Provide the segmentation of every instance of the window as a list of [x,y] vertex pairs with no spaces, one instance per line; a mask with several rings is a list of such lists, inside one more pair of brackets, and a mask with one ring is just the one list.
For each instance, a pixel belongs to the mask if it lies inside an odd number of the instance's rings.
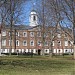
[[39,25],[38,30],[39,31],[41,31],[41,27]]
[[72,48],[71,51],[72,53]]
[[19,40],[16,40],[16,46],[19,46]]
[[61,46],[61,41],[58,41],[58,45]]
[[57,30],[57,33],[61,33],[61,29],[59,27]]
[[47,52],[48,52],[48,50],[44,50]]
[[54,45],[54,40],[52,43],[53,47]]
[[19,32],[16,32],[16,36],[19,36]]
[[65,41],[65,46],[68,46],[68,41]]
[[61,34],[58,34],[57,37],[60,38],[61,38]]
[[41,32],[37,32],[37,37],[41,37]]
[[32,39],[30,42],[30,46],[34,46],[34,41]]
[[27,32],[23,32],[23,37],[27,37]]
[[60,49],[59,52],[60,54]]
[[24,40],[23,42],[23,46],[27,46],[27,40]]
[[9,40],[9,47],[11,43],[11,40]]
[[70,41],[70,46],[74,45],[73,44],[73,41]]
[[30,36],[33,37],[34,37],[34,32],[30,32]]
[[68,51],[69,50],[65,50],[66,54]]
[[48,46],[48,41],[45,41],[45,46]]
[[33,21],[37,20],[36,19],[36,16],[33,16]]
[[63,35],[66,37],[67,37],[67,34]]
[[2,36],[6,36],[6,31],[4,29],[2,32]]
[[46,33],[44,33],[44,37],[48,37],[48,34]]
[[9,34],[8,32],[9,36],[11,35],[9,31]]
[[2,40],[2,46],[6,46],[6,40]]
[[41,46],[41,41],[39,41],[37,42],[38,46]]
[[30,51],[33,53],[33,50]]

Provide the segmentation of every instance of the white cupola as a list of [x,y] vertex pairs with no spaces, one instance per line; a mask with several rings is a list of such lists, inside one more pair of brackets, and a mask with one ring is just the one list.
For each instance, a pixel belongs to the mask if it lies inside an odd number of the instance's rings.
[[30,19],[29,17],[30,25],[31,26],[37,26],[38,24],[38,18],[37,14],[35,10],[32,10],[30,14]]

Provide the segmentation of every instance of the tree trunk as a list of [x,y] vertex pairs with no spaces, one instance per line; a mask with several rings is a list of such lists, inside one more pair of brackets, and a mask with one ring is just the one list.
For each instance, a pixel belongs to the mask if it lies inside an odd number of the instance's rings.
[[75,58],[75,43],[74,45],[74,60]]
[[1,55],[1,32],[0,34],[0,57]]

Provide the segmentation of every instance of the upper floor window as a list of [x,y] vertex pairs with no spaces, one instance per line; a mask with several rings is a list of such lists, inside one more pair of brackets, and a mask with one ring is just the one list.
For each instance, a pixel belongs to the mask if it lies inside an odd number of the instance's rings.
[[41,32],[37,32],[37,37],[41,37]]
[[61,46],[61,41],[58,41],[58,45]]
[[45,46],[48,46],[48,41],[45,41]]
[[30,42],[30,46],[34,46],[34,41],[32,39]]
[[9,37],[11,35],[9,31],[8,33]]
[[16,36],[19,36],[19,32],[16,32]]
[[54,45],[54,40],[52,43],[53,47]]
[[61,28],[58,28],[57,31],[57,33],[61,33]]
[[65,46],[68,46],[68,41],[65,41]]
[[60,38],[61,38],[61,34],[58,34],[57,37]]
[[38,46],[41,46],[41,41],[39,41],[37,42]]
[[6,39],[2,40],[2,46],[6,46],[6,40],[4,40]]
[[73,44],[73,41],[70,41],[70,46],[74,45]]
[[9,40],[9,47],[11,44],[12,40]]
[[23,42],[23,46],[27,46],[27,40],[24,40]]
[[6,31],[4,29],[2,32],[2,36],[6,36]]
[[67,34],[64,34],[65,37],[67,37]]
[[44,33],[44,37],[48,37],[48,34],[46,33]]
[[38,30],[39,31],[41,31],[41,27],[39,25]]
[[19,40],[16,40],[16,46],[19,46]]
[[27,37],[27,32],[23,32],[23,37]]
[[33,37],[34,37],[34,32],[30,32],[30,36]]

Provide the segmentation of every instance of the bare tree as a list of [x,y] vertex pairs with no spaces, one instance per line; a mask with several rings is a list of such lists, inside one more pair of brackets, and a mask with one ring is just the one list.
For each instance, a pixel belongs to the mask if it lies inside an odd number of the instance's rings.
[[73,33],[73,37],[72,38],[74,41],[74,49],[73,47],[74,53],[74,60],[75,58],[75,0],[62,0],[64,1],[61,0],[61,2],[62,8],[61,6],[62,10],[62,11],[64,15],[63,17],[67,16],[66,17],[66,18],[70,25],[67,26],[69,27],[70,26],[72,29]]
[[[49,43],[49,51],[50,49],[49,53],[51,58],[53,55],[53,48],[52,47],[54,38],[57,36],[56,32],[57,28],[57,27],[60,22],[62,19],[60,15],[60,8],[58,7],[59,1],[55,0],[49,0],[47,1],[46,1],[45,5],[45,9],[46,15],[45,13],[46,19],[45,17],[46,22],[46,26],[48,26],[48,30],[45,31],[49,31],[50,36],[48,37],[50,37],[49,40],[50,40]],[[54,27],[56,28],[55,30],[54,30],[53,26]],[[54,34],[56,35],[53,35]]]
[[[3,5],[1,5],[1,10],[0,8],[1,15],[0,13],[1,17],[1,23],[3,24],[4,23],[10,26],[10,46],[9,55],[11,55],[12,46],[13,34],[15,35],[14,31],[15,33],[15,28],[13,31],[12,27],[15,27],[15,24],[18,24],[23,21],[21,21],[21,16],[23,15],[22,10],[23,12],[22,8],[23,4],[22,6],[23,2],[27,1],[25,0],[26,1],[22,0],[4,0]],[[16,39],[15,42],[16,44]],[[3,26],[3,25],[2,24],[2,26]]]

